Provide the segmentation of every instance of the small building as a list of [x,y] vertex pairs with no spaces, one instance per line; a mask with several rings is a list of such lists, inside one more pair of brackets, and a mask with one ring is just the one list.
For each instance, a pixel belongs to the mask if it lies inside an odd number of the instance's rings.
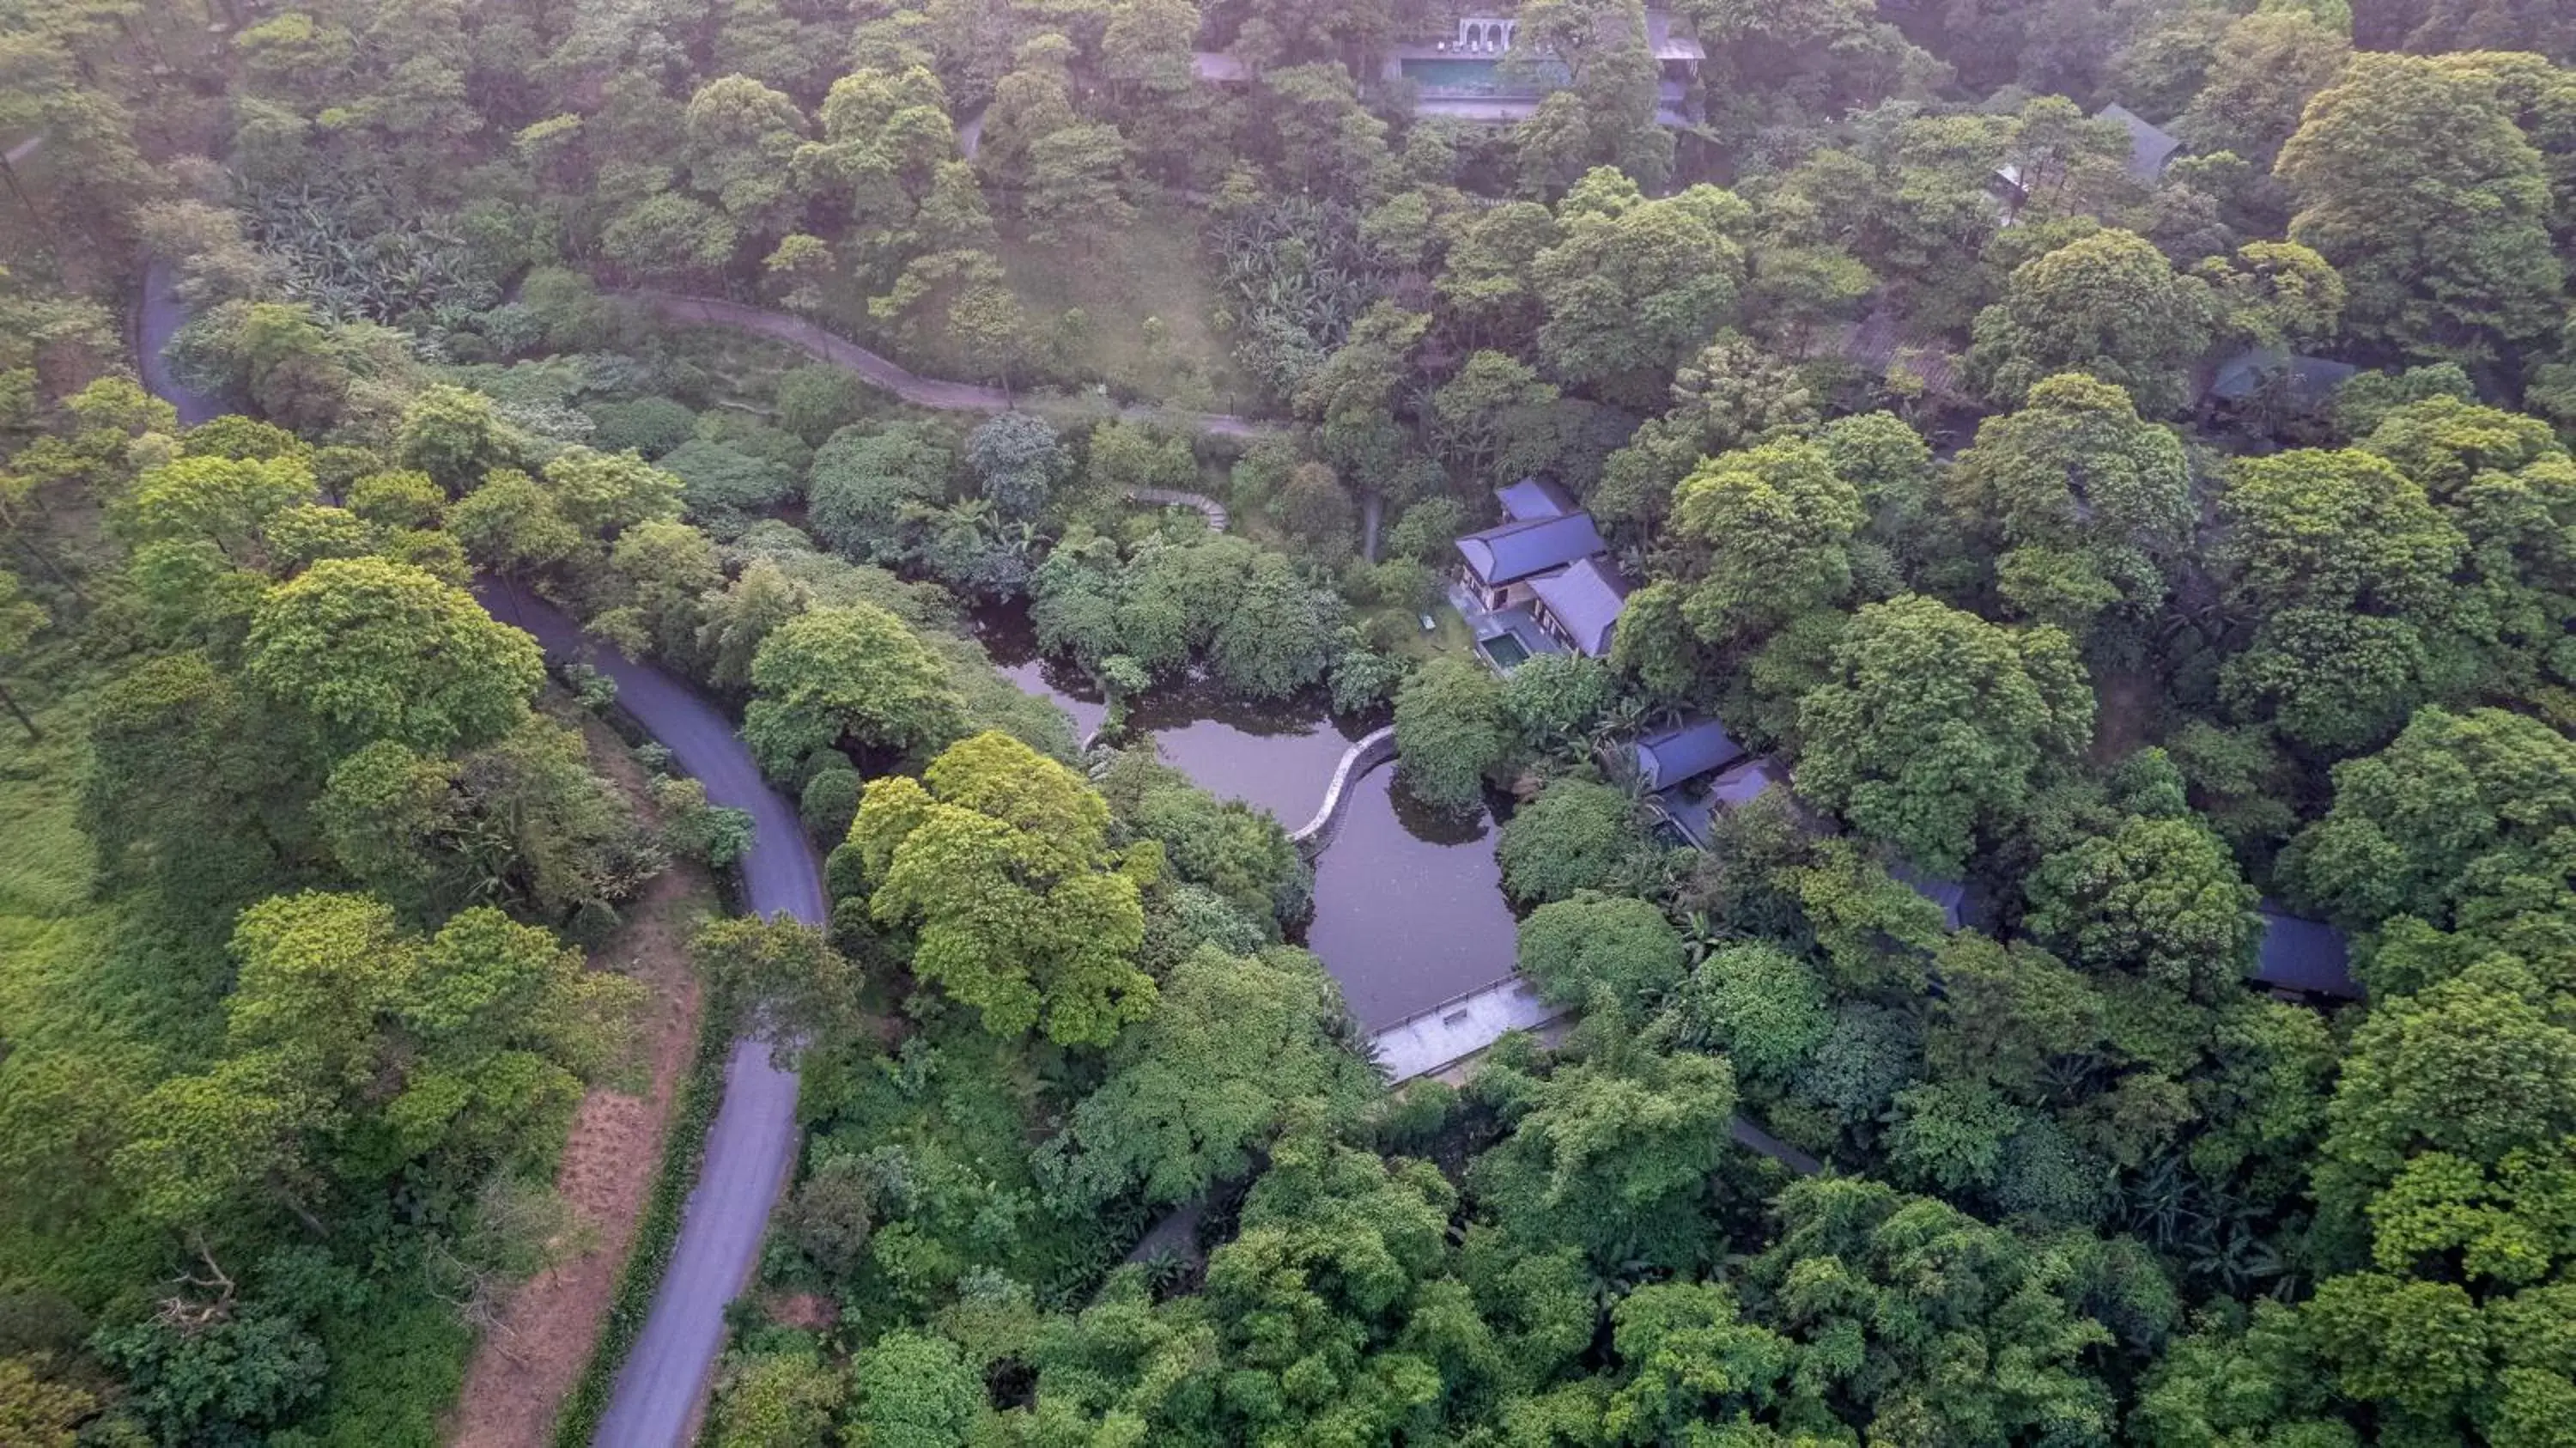
[[2241,406],[2268,388],[2281,388],[2291,402],[2300,407],[2320,406],[2329,401],[2337,389],[2359,371],[2357,366],[2327,358],[2297,354],[2277,348],[2249,348],[2221,362],[2213,372],[2208,394],[2213,401],[2231,406]]
[[1528,522],[1561,517],[1576,511],[1573,500],[1553,481],[1531,477],[1495,490],[1494,494],[1507,522]]
[[1556,516],[1509,522],[1457,539],[1456,547],[1463,560],[1462,579],[1484,610],[1501,610],[1529,602],[1534,596],[1532,580],[1603,552],[1606,546],[1588,513],[1577,511]]
[[1596,555],[1579,560],[1553,573],[1539,575],[1529,582],[1537,621],[1546,633],[1575,652],[1594,659],[1608,656],[1629,589],[1626,579],[1606,557]]
[[1908,862],[1900,861],[1888,867],[1888,875],[1940,909],[1947,929],[1955,931],[1961,928],[1967,894],[1966,884],[1962,881],[1936,876]]
[[[1470,15],[1457,18],[1450,33],[1393,45],[1387,49],[1380,79],[1413,84],[1416,113],[1505,125],[1532,115],[1549,91],[1564,87],[1569,78],[1565,67],[1548,57],[1506,72],[1500,62],[1516,48],[1518,20],[1508,16]],[[1705,47],[1664,10],[1646,11],[1646,43],[1658,71],[1658,122],[1672,127],[1691,124],[1685,111],[1699,67],[1706,59]]]
[[2160,181],[2166,169],[2183,148],[2182,141],[2120,105],[2110,104],[2095,115],[2096,120],[2114,122],[2122,126],[2130,136],[2132,150],[2127,169],[2132,180],[2150,186]]
[[2366,994],[2350,974],[2348,942],[2342,933],[2326,923],[2291,916],[2267,900],[2258,908],[2264,929],[2252,980],[2277,990],[2332,1000],[2358,1000]]
[[1194,51],[1192,57],[1194,78],[1204,83],[1225,86],[1248,85],[1254,78],[1250,68],[1243,60],[1228,52]]
[[1647,792],[1672,790],[1744,759],[1746,752],[1717,719],[1702,719],[1640,739],[1632,746],[1637,777]]

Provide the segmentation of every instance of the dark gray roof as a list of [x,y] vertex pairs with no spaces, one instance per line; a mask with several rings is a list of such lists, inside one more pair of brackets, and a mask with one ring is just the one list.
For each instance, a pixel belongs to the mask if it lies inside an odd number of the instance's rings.
[[2264,930],[2253,979],[2263,984],[2341,999],[2360,999],[2364,992],[2350,974],[2347,941],[2341,932],[2324,923],[2287,915],[2266,902],[2261,911]]
[[1637,768],[1645,789],[1658,792],[1727,766],[1744,757],[1746,751],[1727,733],[1721,722],[1708,718],[1641,739],[1634,746]]
[[2331,359],[2290,353],[2284,348],[2250,348],[2218,365],[2210,387],[2211,395],[2223,401],[2239,402],[2253,395],[2269,375],[2286,372],[2294,394],[2304,401],[2321,401],[2360,370],[2353,365]]
[[1962,881],[1939,878],[1909,863],[1899,863],[1889,867],[1889,875],[1940,908],[1948,929],[1957,930],[1962,922],[1962,910],[1966,895],[1966,885]]
[[1758,758],[1737,764],[1718,776],[1710,785],[1709,794],[1715,803],[1731,808],[1749,803],[1775,786],[1786,783],[1786,771],[1769,758]]
[[1554,483],[1536,478],[1525,478],[1518,482],[1496,490],[1495,495],[1508,522],[1525,522],[1560,517],[1575,511],[1572,500]]
[[2176,153],[2182,149],[2182,142],[2122,106],[2113,103],[2100,111],[2095,118],[2119,123],[2130,133],[2133,152],[2128,167],[2130,175],[2139,181],[2152,182],[2159,178]]
[[1560,571],[1532,578],[1530,585],[1541,607],[1571,639],[1575,649],[1593,658],[1606,656],[1629,589],[1624,577],[1605,558],[1586,557]]
[[1604,544],[1588,513],[1576,512],[1559,517],[1509,523],[1458,539],[1456,546],[1478,578],[1488,586],[1499,586],[1526,580],[1604,551]]

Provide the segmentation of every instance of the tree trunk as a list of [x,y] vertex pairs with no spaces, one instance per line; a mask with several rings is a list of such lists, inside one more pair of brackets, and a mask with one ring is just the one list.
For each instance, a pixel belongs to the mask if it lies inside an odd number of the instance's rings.
[[31,740],[41,740],[43,736],[39,727],[5,688],[0,688],[0,703],[22,726]]

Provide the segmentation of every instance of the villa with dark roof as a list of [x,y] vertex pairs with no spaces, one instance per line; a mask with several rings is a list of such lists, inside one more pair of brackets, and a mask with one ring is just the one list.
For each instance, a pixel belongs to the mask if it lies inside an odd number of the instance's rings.
[[1606,656],[1629,589],[1589,514],[1577,508],[1553,483],[1527,478],[1495,492],[1506,521],[1456,540],[1461,565],[1453,598],[1483,641],[1511,635],[1521,654],[1568,650],[1592,657]]

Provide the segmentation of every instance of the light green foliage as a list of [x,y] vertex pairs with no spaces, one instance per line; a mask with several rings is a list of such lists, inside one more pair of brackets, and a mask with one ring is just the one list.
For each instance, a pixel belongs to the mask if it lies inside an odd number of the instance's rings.
[[2240,18],[2226,28],[2211,56],[2205,80],[2173,128],[2203,154],[2228,151],[2267,169],[2283,144],[2298,130],[2305,105],[2311,97],[2336,81],[2352,53],[2350,38],[2309,13],[2292,7],[2269,7]]
[[2102,1035],[2105,1004],[2095,986],[2045,951],[2025,942],[2001,943],[1973,931],[1961,931],[1944,941],[1933,962],[1941,982],[1941,994],[1932,1003],[1925,1038],[1926,1056],[1938,1076],[1950,1080],[1985,1081],[2021,1101],[2044,1096],[2050,1063],[2096,1047]]
[[1556,1004],[1620,1014],[1633,1022],[1640,1020],[1684,977],[1686,962],[1682,937],[1653,905],[1640,899],[1585,894],[1539,906],[1519,925],[1517,965]]
[[137,1136],[118,1154],[118,1167],[151,1219],[174,1226],[209,1226],[225,1212],[309,1199],[324,1181],[376,1181],[406,1169],[454,1185],[499,1165],[541,1162],[560,1140],[583,1081],[612,1064],[643,988],[618,976],[590,973],[548,935],[487,909],[467,910],[427,940],[401,933],[390,909],[366,896],[308,893],[273,899],[244,913],[232,939],[241,977],[227,1003],[224,1054],[204,1073],[172,1077],[145,1098]]
[[1539,903],[1567,899],[1584,890],[1626,891],[1641,886],[1657,852],[1637,819],[1637,808],[1625,790],[1573,777],[1551,781],[1535,797],[1515,810],[1504,826],[1496,849],[1506,892],[1520,902]]
[[2262,347],[2305,347],[2323,344],[2338,333],[2349,294],[2340,276],[2320,254],[2294,242],[2257,242],[2242,245],[2230,258],[2209,258],[2196,266],[2193,273],[2213,287],[2222,331]]
[[804,138],[805,119],[790,97],[738,73],[710,81],[691,95],[684,112],[685,160],[693,187],[716,198],[724,213],[747,232],[758,235],[776,232],[802,209],[804,198],[794,186],[790,164]]
[[2298,743],[2349,750],[2381,739],[2435,688],[2437,660],[2429,657],[2426,633],[2450,599],[2449,578],[2466,542],[2430,503],[2422,488],[2392,466],[2365,453],[2310,451],[2242,462],[2218,503],[2228,529],[2221,556],[2231,603],[2259,621],[2251,648],[2229,666],[2228,689],[2244,710],[2271,714],[2284,734]]
[[799,613],[769,632],[760,643],[749,673],[755,696],[746,711],[743,733],[765,770],[782,777],[795,775],[804,761],[824,751],[847,746],[923,754],[952,740],[963,728],[963,704],[949,684],[947,670],[897,617],[869,603],[855,603]]
[[1604,1267],[1634,1260],[1678,1270],[1713,1260],[1725,1249],[1722,1234],[1709,1216],[1709,1177],[1730,1148],[1728,1132],[1737,1097],[1733,1072],[1722,1058],[1684,1054],[1640,1057],[1623,1070],[1591,1065],[1561,1067],[1543,1080],[1486,1068],[1496,1080],[1478,1084],[1498,1100],[1514,1132],[1470,1167],[1468,1186],[1505,1229],[1529,1244],[1573,1242]]
[[2094,700],[2067,636],[2053,628],[2006,630],[1927,598],[1908,596],[1862,609],[1834,653],[1832,678],[1801,703],[1800,720],[1806,743],[1796,771],[1800,793],[1843,814],[1856,827],[1899,848],[1917,865],[1935,872],[1959,868],[1979,834],[2015,819],[2047,771],[2076,755],[2089,742]]
[[984,733],[950,747],[919,782],[898,775],[870,781],[851,833],[873,885],[871,909],[880,922],[915,926],[914,971],[979,1010],[992,1033],[1011,1038],[1038,1026],[1059,1043],[1107,1044],[1123,1026],[1152,1012],[1156,986],[1134,964],[1144,927],[1135,879],[1115,871],[1107,843],[1108,805],[1075,774],[1004,735]]
[[1401,782],[1418,800],[1453,813],[1469,813],[1481,807],[1483,782],[1504,765],[1514,744],[1514,729],[1506,708],[1504,688],[1478,660],[1442,658],[1413,673],[1398,691],[1395,709],[1395,737]]
[[1531,752],[1578,759],[1586,756],[1599,728],[1617,701],[1617,680],[1611,669],[1601,661],[1572,653],[1534,656],[1512,670],[1503,682],[1503,702],[1524,747]]
[[469,595],[414,568],[374,559],[333,559],[272,591],[257,607],[246,648],[244,676],[265,695],[310,717],[332,742],[344,748],[383,738],[433,753],[488,742],[515,728],[543,675],[535,640],[493,621]]
[[2336,766],[2334,806],[2299,838],[2283,868],[2303,896],[2345,923],[2366,928],[2402,913],[2441,925],[2496,917],[2548,897],[2529,893],[2520,882],[2547,880],[2563,863],[2565,846],[2557,842],[2576,822],[2576,742],[2536,720],[2494,709],[2456,714],[2430,709],[2420,712],[2385,750]]
[[185,456],[144,471],[117,512],[119,530],[133,546],[210,545],[230,568],[283,572],[287,560],[279,558],[268,532],[289,509],[316,499],[315,480],[302,460],[237,461],[217,456]]
[[1697,963],[1654,1029],[1657,1037],[1727,1056],[1741,1077],[1774,1091],[1811,1062],[1834,1028],[1825,983],[1810,964],[1771,944],[1744,943],[1713,950]]
[[2063,372],[2083,372],[2127,391],[2148,415],[2170,415],[2187,400],[2187,371],[2209,345],[2216,314],[2209,287],[2197,277],[2179,274],[2153,244],[2131,232],[2106,229],[2023,263],[2012,273],[2002,302],[1978,315],[1970,366],[1990,399],[2006,407],[2024,402],[2037,382]]
[[1724,648],[1753,644],[1795,616],[1839,602],[1853,586],[1850,544],[1865,518],[1855,487],[1834,471],[1827,451],[1811,442],[1782,442],[1706,460],[1674,490],[1670,537],[1689,549],[1699,565],[1681,612],[1701,641]]
[[774,1352],[751,1356],[729,1367],[718,1390],[709,1437],[715,1448],[804,1448],[825,1438],[846,1393],[842,1377],[809,1353]]
[[1529,275],[1547,317],[1537,335],[1538,356],[1557,381],[1622,399],[1652,398],[1659,389],[1652,380],[1705,344],[1734,306],[1745,271],[1740,236],[1750,221],[1750,208],[1731,194],[1703,184],[1668,198],[1648,200],[1632,181],[1614,171],[1600,168],[1582,177],[1557,208],[1563,239],[1532,258]]
[[2023,927],[2085,968],[2132,971],[2163,987],[2214,1003],[2240,987],[2260,938],[2260,922],[2253,909],[2257,898],[2221,842],[2195,821],[2132,816],[2109,835],[2092,835],[2046,858],[2029,883],[2030,911]]
[[1205,944],[1173,968],[1151,1017],[1121,1037],[1108,1056],[1108,1080],[1074,1109],[1071,1187],[1081,1201],[1103,1201],[1134,1185],[1153,1203],[1183,1202],[1247,1171],[1253,1153],[1290,1113],[1307,1120],[1344,1118],[1374,1091],[1370,1070],[1335,1040],[1330,1027],[1342,1011],[1338,988],[1310,955],[1280,946],[1248,960]]
[[440,383],[427,389],[403,412],[393,448],[396,465],[425,473],[454,496],[473,490],[492,469],[517,465],[521,458],[520,442],[500,419],[487,397]]
[[2001,594],[2023,616],[2079,632],[2114,601],[2139,614],[2157,607],[2188,540],[2197,510],[2183,444],[2169,430],[2144,422],[2118,386],[2069,373],[2031,385],[2021,410],[1981,423],[1976,440],[1943,479],[1942,501],[1958,527],[1994,552]]
[[692,520],[721,536],[732,537],[757,518],[793,498],[798,492],[797,480],[779,465],[719,443],[692,439],[660,458],[655,467],[677,481],[678,501]]
[[964,1448],[987,1411],[984,1384],[952,1341],[939,1337],[903,1330],[885,1335],[858,1357],[852,1373],[852,1440],[872,1448]]
[[[2413,56],[2363,55],[2308,104],[2301,125],[2281,151],[2276,171],[2298,203],[2289,237],[2318,251],[2342,274],[2351,291],[2350,323],[2357,336],[2419,356],[2474,362],[2492,357],[2499,348],[2538,337],[2556,324],[2564,270],[2552,251],[2547,221],[2551,201],[2542,157],[2515,122],[2494,81],[2473,67]],[[2408,141],[2433,134],[2446,138],[2438,155]]]
[[1181,879],[1208,887],[1253,921],[1271,920],[1284,928],[1300,924],[1311,909],[1311,872],[1279,822],[1237,800],[1222,800],[1193,785],[1186,775],[1157,761],[1149,750],[1129,749],[1094,780],[1122,822],[1139,835],[1160,844],[1166,865]]
[[[2029,1243],[1940,1203],[1858,1179],[1810,1178],[1792,1184],[1772,1202],[1779,1235],[1749,1269],[1758,1290],[1788,1318],[1788,1336],[1808,1350],[1805,1364],[1851,1400],[1853,1417],[1883,1432],[1936,1424],[2005,1441],[2021,1433],[2074,1434],[2097,1441],[2110,1437],[2112,1398],[2085,1360],[2114,1339],[2070,1280],[2069,1244]],[[2015,1365],[2009,1375],[1952,1370],[1968,1361]]]

